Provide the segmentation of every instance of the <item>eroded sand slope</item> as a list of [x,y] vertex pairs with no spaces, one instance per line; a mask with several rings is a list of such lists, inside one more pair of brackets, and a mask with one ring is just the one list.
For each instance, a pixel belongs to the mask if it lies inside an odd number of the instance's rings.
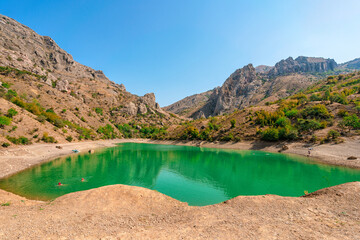
[[0,206],[0,239],[7,239],[107,239],[150,238],[173,239],[270,239],[360,239],[360,182],[354,182],[320,190],[307,196],[298,198],[269,195],[263,196],[241,196],[216,205],[201,207],[190,207],[183,203],[155,191],[142,188],[120,185],[107,186],[95,189],[73,193],[63,196],[51,202],[43,202],[28,200],[4,191],[0,191],[0,203],[11,202],[10,206]]

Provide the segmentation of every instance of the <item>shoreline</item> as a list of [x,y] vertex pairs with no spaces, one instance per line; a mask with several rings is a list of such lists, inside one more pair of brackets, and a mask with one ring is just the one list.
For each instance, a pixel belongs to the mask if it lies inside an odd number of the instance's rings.
[[[134,142],[135,143],[162,144],[169,145],[190,146],[212,148],[242,150],[257,150],[275,153],[282,152],[280,153],[299,155],[297,156],[307,157],[308,149],[312,147],[310,159],[312,162],[330,165],[360,169],[360,137],[353,139],[346,139],[345,143],[335,144],[326,143],[321,145],[300,143],[271,143],[258,141],[248,142],[211,142],[189,141],[156,140],[146,139],[121,139],[80,142],[57,144],[38,144],[14,147],[0,150],[0,179],[5,178],[31,167],[50,161],[60,157],[64,157],[73,154],[72,150],[76,149],[82,152],[86,152],[90,150],[113,147],[118,143]],[[351,156],[355,156],[357,160],[346,160]],[[286,145],[288,149],[282,150],[283,145]],[[54,146],[61,146],[63,149],[59,149]]]
[[[66,194],[51,201],[30,200],[0,189],[0,239],[24,238],[69,239],[131,239],[135,238],[158,239],[213,239],[303,239],[319,238],[356,239],[360,237],[360,212],[358,206],[358,197],[360,193],[360,182],[349,182],[316,191],[301,197],[286,197],[275,195],[239,196],[217,204],[198,207],[189,205],[156,191],[140,187],[117,184]],[[73,148],[85,153],[89,150],[116,146],[117,143],[132,142],[154,144],[165,144],[243,150],[258,150],[277,153],[283,144],[273,144],[261,142],[215,143],[149,140],[145,139],[117,139],[92,142],[84,142],[61,144],[39,144],[7,149],[7,154],[0,150],[0,174],[9,173],[13,174],[39,164],[72,154]],[[360,163],[359,159],[350,161],[345,159],[348,154],[359,156],[359,139],[353,139],[345,143],[337,145],[313,146],[315,158],[310,159],[320,163],[359,168]],[[305,156],[309,146],[299,143],[291,143],[283,153]],[[12,163],[11,167],[4,171],[3,166]],[[54,146],[63,146],[59,150]],[[330,148],[331,152],[323,153]],[[348,161],[353,164],[344,164]],[[352,149],[349,153],[346,149]]]

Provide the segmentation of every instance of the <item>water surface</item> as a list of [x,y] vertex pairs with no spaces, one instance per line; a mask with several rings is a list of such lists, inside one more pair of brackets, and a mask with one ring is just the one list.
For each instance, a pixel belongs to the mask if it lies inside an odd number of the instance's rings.
[[[76,154],[39,165],[7,178],[0,180],[0,188],[31,199],[48,200],[72,192],[90,189],[113,184],[123,184],[143,187],[156,190],[181,201],[200,206],[218,203],[240,195],[252,195],[275,194],[283,196],[299,196],[304,195],[304,191],[311,192],[327,187],[347,182],[360,181],[360,170],[317,164],[304,157],[258,151],[246,151],[203,148],[184,146],[160,145],[132,143],[123,143],[116,147],[99,150],[92,154]],[[58,182],[62,182],[63,186],[57,186]],[[85,181],[81,181],[83,177]]]

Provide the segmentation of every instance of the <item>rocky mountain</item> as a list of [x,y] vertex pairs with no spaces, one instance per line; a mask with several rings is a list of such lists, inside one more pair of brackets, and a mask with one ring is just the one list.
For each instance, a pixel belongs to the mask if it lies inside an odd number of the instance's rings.
[[[273,66],[269,66],[261,65],[255,68],[250,64],[242,68],[237,70],[226,80],[222,86],[212,91],[206,102],[201,97],[206,93],[203,93],[186,98],[164,108],[165,110],[179,114],[187,117],[196,118],[220,115],[224,113],[229,113],[237,109],[241,109],[252,105],[263,104],[282,98],[287,97],[307,87],[321,78],[329,74],[335,74],[345,72],[353,71],[353,69],[359,69],[360,60],[356,59],[347,63],[339,65],[332,59],[299,56],[295,60],[291,57],[280,61]],[[203,101],[190,101],[188,100],[201,98]]]
[[[102,126],[111,126],[119,137],[121,133],[117,130],[116,125],[132,122],[138,124],[144,124],[161,127],[177,120],[159,107],[155,100],[155,96],[152,92],[139,97],[128,92],[123,84],[117,84],[109,80],[102,71],[90,68],[75,61],[72,56],[57,45],[54,40],[46,36],[41,36],[28,27],[6,16],[0,15],[0,79],[2,86],[0,90],[4,103],[0,110],[5,114],[10,108],[17,109],[26,120],[22,122],[29,128],[33,125],[40,126],[33,129],[42,129],[56,137],[57,141],[63,141],[68,135],[76,139],[80,136],[83,128],[93,132],[93,137],[102,137],[98,130]],[[63,130],[55,130],[49,125],[36,123],[37,119],[47,115],[46,111],[53,112],[63,122],[70,122],[76,125],[76,128],[68,126],[71,124],[59,124]],[[11,134],[6,133],[8,129],[3,130],[2,136],[11,135],[17,136],[24,135],[28,136],[31,131],[23,129],[19,123]],[[30,105],[34,103],[40,106],[38,111],[33,111]],[[25,113],[21,109],[26,109],[29,113]],[[56,121],[47,119],[52,124]],[[13,121],[13,127],[17,124]]]

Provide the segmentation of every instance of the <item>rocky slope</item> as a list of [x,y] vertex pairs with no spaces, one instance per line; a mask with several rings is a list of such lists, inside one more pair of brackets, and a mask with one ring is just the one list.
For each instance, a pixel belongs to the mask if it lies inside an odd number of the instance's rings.
[[[34,131],[41,136],[43,131],[55,137],[56,141],[65,141],[65,137],[71,137],[75,140],[81,137],[83,131],[92,132],[91,139],[104,136],[98,131],[100,127],[107,126],[113,127],[116,136],[121,136],[115,125],[127,123],[131,121],[135,124],[144,124],[161,127],[177,120],[161,109],[155,100],[155,95],[150,93],[140,97],[127,92],[123,84],[117,84],[109,80],[102,71],[92,69],[75,61],[71,55],[63,50],[49,37],[39,35],[31,29],[6,16],[0,15],[0,80],[2,84],[0,91],[2,99],[1,111],[4,115],[10,108],[15,109],[19,114],[13,118],[12,125],[0,128],[1,135],[0,140],[7,141],[4,139],[7,135],[17,137],[21,136],[33,137]],[[45,122],[38,121],[41,116],[49,115],[45,112],[52,112],[64,123],[56,125],[54,130],[55,117],[52,121],[48,116]],[[31,104],[39,106],[39,111],[35,111]],[[66,121],[71,122],[75,126],[69,126]]]
[[236,109],[241,109],[253,105],[261,104],[290,96],[292,94],[304,89],[328,74],[340,73],[344,72],[353,71],[353,69],[359,69],[359,63],[358,59],[339,65],[332,59],[317,58],[301,56],[295,59],[290,57],[275,64],[275,66],[269,66],[261,65],[255,68],[250,64],[242,68],[235,71],[224,83],[220,88],[212,91],[205,103],[203,97],[201,101],[189,101],[187,100],[200,98],[206,93],[203,93],[186,98],[164,108],[165,110],[189,117],[195,118],[214,116],[232,112]]

